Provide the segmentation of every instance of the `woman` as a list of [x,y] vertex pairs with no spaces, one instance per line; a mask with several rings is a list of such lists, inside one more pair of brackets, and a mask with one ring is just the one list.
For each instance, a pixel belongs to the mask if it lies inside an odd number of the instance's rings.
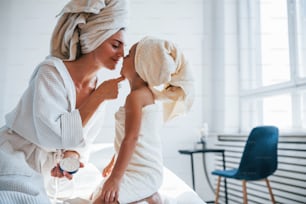
[[[50,56],[37,66],[30,80],[29,85],[20,100],[16,108],[6,116],[6,124],[0,131],[0,187],[0,203],[49,203],[49,199],[43,189],[43,179],[48,180],[50,175],[61,178],[65,177],[72,180],[72,175],[59,169],[58,162],[66,155],[76,155],[86,161],[90,145],[99,133],[103,119],[103,105],[105,101],[117,98],[118,92],[118,84],[123,78],[112,79],[101,83],[97,73],[102,67],[113,71],[124,54],[123,49],[125,41],[124,36],[124,29],[127,25],[127,2],[123,0],[72,0],[64,8],[52,35]],[[47,184],[48,188],[52,189],[52,185]],[[80,167],[85,166],[81,163]]]
[[[129,54],[125,56],[121,73],[129,82],[131,90],[126,99],[124,107],[121,107],[116,114],[116,131],[115,146],[116,154],[109,165],[103,170],[103,175],[108,177],[92,197],[94,203],[141,203],[145,201],[150,204],[159,204],[163,202],[157,191],[162,184],[163,174],[163,168],[161,142],[159,134],[160,121],[158,104],[156,102],[161,100],[164,104],[163,110],[165,122],[188,111],[192,105],[194,89],[192,76],[187,62],[184,56],[174,43],[168,41],[150,37],[146,37],[131,47]],[[165,87],[161,90],[155,88],[161,85]]]

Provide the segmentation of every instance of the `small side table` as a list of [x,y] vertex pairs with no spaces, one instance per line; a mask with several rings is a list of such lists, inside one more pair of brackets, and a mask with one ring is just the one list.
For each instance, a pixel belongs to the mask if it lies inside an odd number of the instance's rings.
[[[225,162],[225,150],[223,149],[217,149],[205,148],[205,146],[203,143],[203,148],[201,149],[193,149],[179,150],[180,155],[181,154],[190,155],[191,161],[192,179],[193,190],[195,190],[195,186],[194,171],[194,163],[193,154],[202,153],[202,154],[209,153],[221,153],[222,155],[223,168],[224,170],[226,169]],[[227,184],[227,183],[226,179],[224,179],[225,198],[225,200],[226,204],[228,204]],[[206,175],[207,177],[208,179],[208,175]]]

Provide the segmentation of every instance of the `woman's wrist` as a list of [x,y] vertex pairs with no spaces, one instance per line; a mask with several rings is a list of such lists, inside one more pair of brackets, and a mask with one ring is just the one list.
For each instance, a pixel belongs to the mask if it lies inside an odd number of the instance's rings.
[[94,91],[86,102],[85,102],[78,108],[82,121],[83,128],[85,126],[92,116],[97,109],[105,100],[105,98],[100,96],[99,96],[97,91]]
[[95,91],[94,94],[94,96],[93,96],[96,103],[100,105],[102,103],[106,100],[106,99],[104,91],[103,92],[99,91],[101,92],[98,91]]

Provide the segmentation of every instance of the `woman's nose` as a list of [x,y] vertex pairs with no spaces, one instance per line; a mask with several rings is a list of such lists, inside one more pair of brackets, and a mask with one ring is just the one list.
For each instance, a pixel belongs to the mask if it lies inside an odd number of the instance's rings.
[[121,46],[119,50],[118,51],[117,55],[120,57],[124,57],[124,46]]

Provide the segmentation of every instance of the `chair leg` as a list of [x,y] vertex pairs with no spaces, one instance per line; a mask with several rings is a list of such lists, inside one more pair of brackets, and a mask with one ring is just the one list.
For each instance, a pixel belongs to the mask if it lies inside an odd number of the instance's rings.
[[243,204],[247,204],[248,202],[247,195],[246,180],[242,180],[242,184],[243,190],[242,188],[243,192]]
[[215,198],[215,204],[218,204],[219,196],[220,186],[221,180],[221,176],[218,176],[217,184]]
[[270,197],[273,204],[277,203],[276,202],[272,191],[272,188],[271,188],[269,180],[267,178],[265,179],[267,187],[269,191]]

